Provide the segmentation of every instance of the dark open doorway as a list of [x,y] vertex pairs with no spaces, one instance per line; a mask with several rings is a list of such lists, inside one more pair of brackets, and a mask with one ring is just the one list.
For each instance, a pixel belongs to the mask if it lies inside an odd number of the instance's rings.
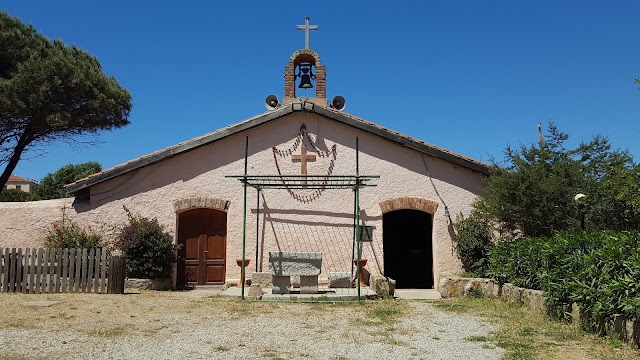
[[397,288],[433,288],[433,262],[432,239],[432,215],[418,210],[397,210],[383,214],[383,234],[384,272],[385,276],[395,279]]

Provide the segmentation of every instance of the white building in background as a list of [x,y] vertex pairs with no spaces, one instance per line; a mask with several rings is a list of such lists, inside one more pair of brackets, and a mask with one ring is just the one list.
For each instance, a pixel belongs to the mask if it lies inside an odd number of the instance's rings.
[[35,192],[39,184],[33,180],[26,179],[15,175],[10,175],[9,179],[4,186],[4,190],[14,189],[29,193]]

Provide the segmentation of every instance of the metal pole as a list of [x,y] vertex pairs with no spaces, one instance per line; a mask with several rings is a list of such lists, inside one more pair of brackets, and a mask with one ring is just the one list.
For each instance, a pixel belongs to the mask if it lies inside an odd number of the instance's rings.
[[354,189],[353,220],[353,236],[352,249],[352,253],[351,260],[352,258],[351,267],[351,279],[353,279],[354,271],[354,266],[353,259],[355,259],[356,233],[356,228],[357,224],[356,221],[357,201],[355,195],[355,191]]
[[[357,281],[358,303],[361,299],[361,261],[360,263],[361,257],[361,247],[360,236],[359,215],[359,211],[357,211],[356,214],[357,222],[358,224],[356,228],[357,253]],[[360,204],[359,203],[359,189],[360,188],[356,187],[355,192],[356,203]],[[360,209],[358,204],[357,209],[358,210]]]
[[255,271],[258,272],[258,268],[259,246],[259,220],[260,198],[260,190],[261,189],[257,188],[257,195],[256,216],[256,244],[255,265]]
[[358,179],[356,180],[359,180],[359,140],[357,136],[356,139],[356,176]]
[[357,254],[357,284],[358,301],[360,304],[361,298],[361,253],[360,230],[360,225],[359,212],[360,208],[359,203],[359,189],[360,185],[359,174],[359,140],[356,136],[356,176],[355,199],[356,204],[355,208],[356,212],[356,228]]
[[247,198],[247,186],[248,152],[248,136],[246,136],[245,149],[244,177],[244,194],[243,217],[243,232],[242,249],[241,272],[241,299],[244,300],[245,298],[245,291],[244,287],[245,275],[245,269],[244,262],[246,251],[246,220]]

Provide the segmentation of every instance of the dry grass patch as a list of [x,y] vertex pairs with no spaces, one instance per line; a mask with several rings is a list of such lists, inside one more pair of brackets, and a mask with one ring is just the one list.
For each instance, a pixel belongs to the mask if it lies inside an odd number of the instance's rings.
[[120,336],[125,333],[125,328],[121,327],[115,327],[115,328],[103,330],[97,330],[91,331],[87,334],[90,336],[97,337],[115,337]]
[[[121,328],[126,330],[154,332],[158,331],[158,321],[174,314],[176,318],[187,309],[192,312],[205,312],[206,302],[200,302],[196,299],[184,298],[184,294],[167,292],[162,293],[154,292],[144,292],[135,294],[119,295],[84,294],[54,294],[40,295],[18,294],[4,294],[0,299],[0,305],[3,310],[0,314],[0,327],[31,328],[36,324],[38,329],[59,329],[61,325],[94,336],[111,336],[115,333],[113,329]],[[26,307],[22,303],[35,300],[33,299],[59,301],[61,303],[48,307]]]
[[485,342],[489,341],[487,336],[471,336],[464,339],[467,341],[481,342]]
[[584,332],[576,327],[552,320],[547,317],[515,304],[505,302],[496,298],[466,298],[442,300],[432,303],[437,309],[478,316],[498,325],[499,329],[484,339],[467,337],[466,341],[486,341],[488,346],[494,345],[503,348],[507,351],[505,358],[517,360],[528,359],[558,359],[562,360],[583,359],[607,359],[628,360],[640,358],[640,351],[627,344],[615,343]]
[[402,318],[410,316],[413,312],[413,308],[405,301],[399,300],[390,300],[389,299],[362,303],[356,310],[360,313],[352,322],[353,325],[363,328],[362,330],[377,342],[384,343],[394,346],[403,346],[407,344],[397,338],[397,335],[404,335],[408,332],[403,329],[399,329],[396,325]]
[[[314,328],[319,333],[329,331],[335,326],[321,320],[331,318],[335,323],[335,314],[342,314],[340,321],[359,327],[383,327],[391,325],[398,319],[409,314],[412,309],[404,302],[391,300],[357,303],[334,303],[328,302],[310,303],[287,303],[243,301],[235,298],[205,295],[201,292],[165,292],[144,291],[125,295],[93,294],[4,294],[0,299],[0,328],[36,329],[57,330],[61,326],[95,337],[112,337],[124,334],[152,337],[179,327],[189,328],[195,318],[196,323],[204,323],[212,319],[243,320],[255,317],[282,317],[284,313],[288,317],[302,319],[309,318],[309,312],[313,311],[313,320],[303,325],[308,328]],[[35,300],[48,300],[61,302],[50,307],[26,307],[22,303]]]
[[377,300],[379,301],[364,302],[361,306],[366,313],[367,319],[380,325],[391,325],[395,323],[400,319],[412,315],[413,310],[406,301],[398,300]]
[[2,360],[43,360],[47,359],[43,357],[37,357],[18,355],[10,355],[12,354],[4,355],[3,353],[2,358]]
[[[13,355],[26,355],[30,349],[25,349],[31,338],[38,338],[45,346],[39,346],[34,355],[46,355],[50,359],[82,358],[90,348],[93,357],[114,358],[135,354],[139,359],[153,354],[162,359],[164,346],[181,348],[196,358],[211,355],[214,359],[219,357],[267,359],[316,357],[341,359],[346,348],[357,350],[360,346],[381,345],[393,352],[402,353],[401,359],[412,352],[416,358],[426,349],[412,341],[424,331],[433,336],[433,318],[429,306],[398,300],[389,300],[354,302],[279,303],[275,302],[255,302],[218,296],[212,291],[195,290],[188,292],[165,292],[143,291],[137,294],[119,295],[81,294],[5,294],[0,297],[0,326],[7,328],[4,333],[12,339],[9,347],[0,350],[0,358]],[[20,303],[35,300],[49,300],[61,302],[50,307],[26,307]],[[467,343],[462,346],[479,348],[478,344]],[[24,327],[36,325],[23,331],[14,327]],[[444,328],[449,325],[443,322],[439,327]],[[442,336],[445,342],[448,334],[444,332]],[[237,342],[245,338],[246,345]],[[431,324],[427,330],[421,325]]]
[[[422,324],[434,319],[429,313],[415,309],[425,308],[402,300],[363,301],[361,304],[355,302],[278,303],[243,301],[237,298],[212,296],[212,292],[198,291],[191,292],[154,292],[148,291],[128,295],[100,295],[100,294],[5,294],[0,296],[0,328],[26,328],[33,336],[47,337],[53,334],[68,342],[69,354],[78,355],[78,344],[91,344],[86,346],[100,347],[106,344],[125,344],[131,341],[146,346],[165,339],[177,338],[179,341],[188,341],[194,328],[203,348],[215,357],[252,353],[253,358],[278,359],[279,358],[313,357],[304,346],[300,347],[301,341],[319,343],[330,339],[349,347],[383,343],[387,347],[410,348],[412,345],[407,338],[419,331],[415,316]],[[263,330],[271,324],[290,332],[286,338],[275,338],[259,346],[247,341],[247,346],[237,343],[238,339],[249,339],[256,335],[256,330]],[[31,300],[52,300],[61,302],[50,307],[27,307],[20,304]],[[0,357],[19,353],[15,349],[0,350]],[[225,329],[225,337],[218,338],[215,332],[206,329]],[[257,334],[263,340],[272,336],[268,331],[258,331]],[[256,329],[252,326],[257,323],[263,324],[260,329]],[[20,336],[12,329],[8,331],[12,336]],[[50,358],[63,358],[60,352]]]
[[213,351],[218,352],[226,352],[231,350],[230,348],[225,346],[219,345],[214,348]]

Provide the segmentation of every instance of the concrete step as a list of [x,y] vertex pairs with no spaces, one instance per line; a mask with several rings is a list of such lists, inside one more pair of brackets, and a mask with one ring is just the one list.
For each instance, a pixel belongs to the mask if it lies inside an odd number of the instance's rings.
[[395,297],[397,298],[409,300],[433,300],[441,298],[441,294],[437,290],[433,289],[395,289]]

